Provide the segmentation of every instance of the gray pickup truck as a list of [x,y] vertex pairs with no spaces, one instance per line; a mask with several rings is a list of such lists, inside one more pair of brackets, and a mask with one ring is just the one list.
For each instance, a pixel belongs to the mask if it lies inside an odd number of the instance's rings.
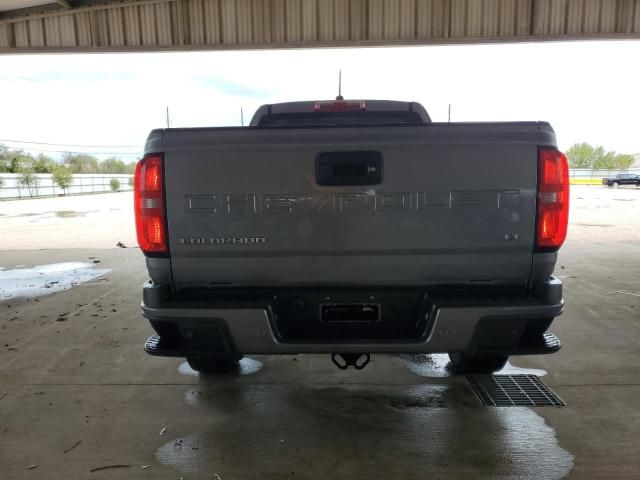
[[143,287],[142,312],[156,332],[144,346],[151,355],[186,357],[192,368],[208,374],[233,369],[244,354],[328,353],[339,368],[363,368],[372,353],[448,353],[455,372],[491,372],[500,369],[510,355],[553,353],[561,343],[547,328],[563,309],[562,284],[552,273],[567,230],[569,192],[567,158],[557,150],[554,131],[546,122],[482,123],[434,123],[420,104],[409,102],[339,100],[283,103],[260,107],[249,127],[160,129],[151,131],[135,175],[136,234],[151,278]]

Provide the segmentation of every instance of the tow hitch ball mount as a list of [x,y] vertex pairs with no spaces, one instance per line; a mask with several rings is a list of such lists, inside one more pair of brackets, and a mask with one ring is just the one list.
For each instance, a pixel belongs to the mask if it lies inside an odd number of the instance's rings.
[[350,366],[354,367],[354,369],[359,370],[363,369],[370,361],[370,353],[332,353],[331,358],[332,362],[340,369],[345,370]]

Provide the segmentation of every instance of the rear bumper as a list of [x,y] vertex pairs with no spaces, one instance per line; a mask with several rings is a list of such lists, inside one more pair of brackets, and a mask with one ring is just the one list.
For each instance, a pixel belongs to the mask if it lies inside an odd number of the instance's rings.
[[268,304],[248,301],[244,304],[221,305],[201,301],[188,303],[171,300],[161,291],[163,287],[149,283],[145,285],[142,313],[152,324],[158,335],[150,338],[145,347],[149,354],[168,356],[186,356],[225,351],[238,358],[245,354],[351,353],[435,353],[464,352],[481,355],[506,354],[510,355],[552,353],[561,348],[558,339],[546,331],[551,321],[563,311],[562,284],[559,279],[551,277],[548,282],[536,285],[532,294],[525,298],[482,301],[457,300],[449,294],[445,300],[434,299],[425,315],[428,317],[428,326],[419,338],[407,340],[303,340],[282,339],[275,326],[273,312]]

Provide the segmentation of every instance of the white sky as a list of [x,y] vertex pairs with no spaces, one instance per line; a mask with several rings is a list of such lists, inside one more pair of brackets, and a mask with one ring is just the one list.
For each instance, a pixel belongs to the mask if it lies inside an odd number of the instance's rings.
[[[130,145],[134,148],[91,148],[40,146],[36,148],[97,152],[139,152],[150,129],[165,126],[165,107],[169,107],[173,127],[239,125],[241,105],[247,122],[260,104],[294,100],[329,99],[337,95],[337,71],[343,69],[343,93],[346,98],[370,98],[420,101],[436,121],[446,121],[448,104],[452,104],[452,121],[498,121],[549,120],[557,132],[559,147],[566,150],[573,143],[585,141],[624,153],[640,153],[640,41],[615,42],[595,42],[457,46],[398,47],[354,49],[294,50],[235,52],[0,56],[0,142],[5,139],[84,145]],[[134,161],[135,154],[121,158]]]

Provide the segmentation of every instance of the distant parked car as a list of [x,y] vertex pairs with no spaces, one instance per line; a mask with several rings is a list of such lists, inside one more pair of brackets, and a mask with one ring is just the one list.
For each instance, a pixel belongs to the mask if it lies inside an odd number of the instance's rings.
[[632,174],[618,174],[612,177],[602,178],[602,184],[611,187],[617,187],[620,185],[633,185],[640,186],[640,175]]

